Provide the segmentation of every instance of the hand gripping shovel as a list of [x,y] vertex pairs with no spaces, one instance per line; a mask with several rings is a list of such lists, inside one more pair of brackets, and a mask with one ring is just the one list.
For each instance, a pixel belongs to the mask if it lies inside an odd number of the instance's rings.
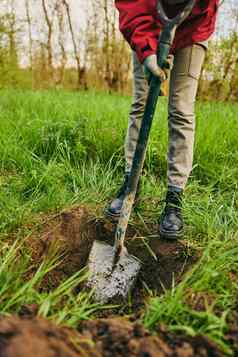
[[[99,241],[95,241],[89,256],[88,266],[89,270],[89,275],[88,286],[93,288],[95,300],[101,303],[105,303],[119,299],[125,298],[133,286],[140,270],[141,264],[137,258],[129,254],[124,244],[125,236],[134,201],[139,178],[143,167],[149,135],[160,91],[161,83],[160,79],[153,76],[151,81],[140,130],[127,187],[126,193],[115,235],[114,247]],[[162,69],[166,61],[178,26],[190,13],[194,5],[196,0],[191,0],[186,6],[182,12],[172,19],[167,17],[159,0],[158,5],[158,12],[163,28],[160,36],[157,54],[158,64]]]

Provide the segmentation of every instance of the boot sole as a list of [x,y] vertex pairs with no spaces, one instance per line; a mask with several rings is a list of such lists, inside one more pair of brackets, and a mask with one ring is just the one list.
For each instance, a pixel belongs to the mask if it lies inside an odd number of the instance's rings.
[[182,237],[183,235],[183,229],[175,233],[176,232],[174,232],[163,230],[160,226],[159,231],[160,237],[165,239],[172,240],[176,240]]

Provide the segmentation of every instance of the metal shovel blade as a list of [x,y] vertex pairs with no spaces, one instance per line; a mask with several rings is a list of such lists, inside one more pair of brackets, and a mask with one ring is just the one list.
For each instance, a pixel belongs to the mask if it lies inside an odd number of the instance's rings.
[[114,247],[99,241],[95,241],[89,256],[88,266],[89,270],[89,275],[88,286],[93,289],[95,300],[101,303],[106,303],[109,301],[114,301],[118,299],[122,299],[126,297],[133,286],[135,282],[141,266],[139,260],[127,252],[125,247],[121,252],[118,261],[114,264],[116,251]]

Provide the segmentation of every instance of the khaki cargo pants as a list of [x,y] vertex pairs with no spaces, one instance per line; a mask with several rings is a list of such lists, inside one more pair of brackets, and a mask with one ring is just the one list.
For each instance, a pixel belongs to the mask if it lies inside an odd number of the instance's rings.
[[[168,186],[172,188],[178,188],[183,189],[186,184],[192,168],[195,125],[195,101],[199,78],[206,51],[206,45],[199,44],[195,44],[189,47],[179,50],[175,53],[173,69],[171,71],[168,111],[168,131],[169,135],[168,146]],[[134,152],[143,114],[148,88],[147,81],[144,74],[143,67],[138,60],[136,54],[133,52],[134,90],[133,100],[129,117],[128,129],[125,144],[126,172],[130,171]]]

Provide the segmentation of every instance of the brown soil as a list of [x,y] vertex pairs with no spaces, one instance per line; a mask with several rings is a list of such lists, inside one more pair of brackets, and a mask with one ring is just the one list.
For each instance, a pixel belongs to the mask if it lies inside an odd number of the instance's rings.
[[[184,273],[197,260],[197,253],[191,251],[184,242],[167,242],[156,237],[157,227],[150,227],[152,238],[141,229],[136,230],[134,227],[130,226],[127,233],[127,245],[129,252],[141,259],[143,264],[131,298],[132,304],[127,304],[116,310],[111,311],[107,310],[99,315],[101,319],[84,322],[80,325],[78,331],[63,327],[58,327],[47,321],[37,317],[38,306],[33,304],[29,306],[23,306],[18,317],[0,317],[0,357],[72,357],[76,356],[91,357],[115,357],[123,356],[157,357],[223,356],[215,345],[202,336],[191,337],[170,333],[164,328],[159,328],[154,336],[135,321],[140,314],[140,312],[147,297],[153,294],[161,294],[166,289],[170,288],[173,283],[181,280]],[[112,244],[116,225],[106,220],[98,220],[81,206],[54,216],[46,217],[36,231],[34,226],[28,228],[33,232],[26,242],[32,256],[32,269],[27,274],[26,279],[33,275],[35,271],[44,258],[54,255],[56,250],[63,258],[62,262],[46,276],[40,287],[43,290],[49,290],[57,286],[65,279],[85,267],[94,239],[100,239]],[[200,311],[211,297],[196,296],[191,292],[187,300]],[[237,321],[231,321],[231,328],[226,338],[237,351]],[[131,321],[114,316],[127,313],[133,314]]]
[[81,356],[75,346],[82,341],[78,333],[65,328],[60,328],[42,319],[21,319],[18,317],[0,318],[0,357],[45,357],[62,356],[68,357]]
[[[186,293],[185,300],[188,305],[194,310],[199,312],[204,311],[206,311],[208,306],[210,306],[215,305],[216,297],[210,293],[206,292],[195,292],[191,289],[188,289]],[[217,308],[217,314],[219,314],[219,310]]]
[[106,319],[84,322],[80,328],[80,333],[65,327],[58,327],[47,321],[39,318],[29,318],[9,317],[0,319],[0,357],[73,357],[77,356],[88,357],[117,357],[121,356],[160,357],[182,357],[199,356],[204,357],[208,356],[213,357],[222,356],[218,349],[204,337],[198,336],[194,338],[190,338],[183,336],[175,336],[162,329],[156,337],[152,335],[137,323],[132,323],[124,319]]
[[[97,220],[84,209],[80,207],[60,214],[56,217],[48,218],[45,224],[40,228],[38,232],[34,232],[28,241],[33,253],[33,267],[30,273],[32,275],[39,264],[45,255],[48,257],[56,246],[58,250],[58,253],[64,256],[63,262],[52,272],[48,275],[42,285],[41,289],[50,289],[58,285],[64,279],[70,276],[74,273],[85,267],[93,242],[96,238],[112,244],[115,230],[115,224],[106,220]],[[167,242],[162,240],[158,237],[150,238],[146,238],[146,234],[142,231],[136,231],[134,227],[129,227],[128,232],[127,244],[129,252],[133,254],[140,259],[143,263],[133,294],[133,306],[135,311],[140,307],[145,297],[154,292],[157,294],[163,293],[164,289],[170,288],[173,282],[177,282],[182,278],[183,274],[195,261],[197,257],[189,252],[188,248],[184,242]],[[156,234],[156,228],[151,227],[152,234]]]

